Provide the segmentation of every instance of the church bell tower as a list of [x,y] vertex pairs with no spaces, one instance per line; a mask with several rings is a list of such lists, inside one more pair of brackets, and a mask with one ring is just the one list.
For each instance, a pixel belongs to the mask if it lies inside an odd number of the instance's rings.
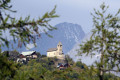
[[60,41],[57,46],[58,52],[60,56],[62,53],[62,43]]

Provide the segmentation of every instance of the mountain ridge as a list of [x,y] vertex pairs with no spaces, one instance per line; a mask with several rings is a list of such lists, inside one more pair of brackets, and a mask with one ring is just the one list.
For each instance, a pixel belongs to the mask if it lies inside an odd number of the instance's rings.
[[[33,48],[28,50],[34,50],[40,52],[42,54],[46,54],[46,51],[50,48],[56,48],[59,41],[62,42],[63,46],[63,52],[66,53],[71,50],[76,43],[81,41],[84,37],[85,35],[84,31],[83,31],[81,26],[77,24],[68,23],[66,22],[62,22],[64,23],[60,23],[54,26],[58,29],[56,30],[46,32],[54,37],[52,38],[48,37],[45,33],[41,33],[41,37],[40,38],[36,40],[37,47],[30,47]],[[28,51],[25,46],[22,46],[22,48],[17,49],[19,52],[24,51]],[[14,50],[11,48],[7,49],[5,48],[2,50]],[[17,47],[17,44],[14,44],[14,47]],[[32,45],[31,42],[30,44]]]

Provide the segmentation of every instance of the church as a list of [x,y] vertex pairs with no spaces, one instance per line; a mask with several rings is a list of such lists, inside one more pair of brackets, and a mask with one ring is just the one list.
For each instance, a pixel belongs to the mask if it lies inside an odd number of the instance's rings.
[[64,59],[65,58],[64,54],[62,50],[62,43],[60,41],[57,46],[57,48],[51,48],[47,50],[47,57],[57,57],[59,59]]

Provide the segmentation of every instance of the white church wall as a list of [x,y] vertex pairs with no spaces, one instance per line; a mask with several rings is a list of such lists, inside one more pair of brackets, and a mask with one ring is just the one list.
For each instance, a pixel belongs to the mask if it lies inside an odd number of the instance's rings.
[[47,57],[55,57],[56,51],[51,51],[53,52],[47,52]]

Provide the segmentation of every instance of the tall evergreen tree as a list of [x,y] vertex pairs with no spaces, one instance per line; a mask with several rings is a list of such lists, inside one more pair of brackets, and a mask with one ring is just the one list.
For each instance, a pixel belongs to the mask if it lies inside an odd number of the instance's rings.
[[[92,34],[90,38],[91,39],[81,45],[80,52],[81,56],[83,54],[89,55],[89,54],[93,56],[94,55],[98,54],[102,56],[100,56],[100,61],[96,62],[96,67],[98,71],[97,73],[100,80],[104,80],[104,73],[109,72],[107,71],[111,72],[110,71],[120,72],[120,18],[118,17],[120,12],[120,9],[115,15],[109,14],[107,14],[108,6],[105,6],[104,2],[100,7],[100,10],[98,10],[94,9],[94,13],[91,13],[91,14],[93,17],[94,28],[92,30]],[[114,68],[118,67],[117,68],[117,69]]]

